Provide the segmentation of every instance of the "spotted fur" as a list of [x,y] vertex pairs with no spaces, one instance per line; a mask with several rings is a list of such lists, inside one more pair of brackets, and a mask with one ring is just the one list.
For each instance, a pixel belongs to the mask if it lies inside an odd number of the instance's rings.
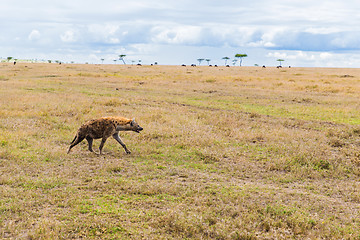
[[102,139],[99,148],[100,154],[102,154],[102,150],[105,143],[107,139],[111,136],[120,144],[121,144],[127,154],[130,154],[131,152],[124,143],[118,135],[119,131],[134,131],[138,133],[144,129],[138,125],[135,121],[135,119],[129,119],[122,117],[102,117],[104,118],[94,119],[89,121],[83,124],[78,130],[76,135],[71,143],[67,153],[69,153],[71,149],[85,139],[88,141],[88,151],[94,152],[92,147],[93,139]]

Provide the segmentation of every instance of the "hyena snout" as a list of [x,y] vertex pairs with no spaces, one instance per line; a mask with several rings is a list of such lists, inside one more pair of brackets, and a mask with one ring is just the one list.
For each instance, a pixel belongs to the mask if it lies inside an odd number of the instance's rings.
[[136,132],[139,133],[141,133],[139,132],[143,130],[143,129],[140,125],[135,122],[135,119],[134,119],[130,122],[131,130]]
[[143,128],[139,126],[138,126],[137,127],[134,131],[138,133],[141,133],[139,132],[143,130]]

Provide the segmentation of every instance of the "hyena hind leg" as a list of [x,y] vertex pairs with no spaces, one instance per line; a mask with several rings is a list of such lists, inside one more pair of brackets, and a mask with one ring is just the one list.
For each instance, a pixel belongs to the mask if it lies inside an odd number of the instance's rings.
[[85,137],[81,136],[81,137],[77,135],[73,141],[72,142],[67,152],[68,153],[69,153],[71,149],[82,141],[83,141]]
[[93,138],[92,138],[88,136],[87,135],[86,139],[88,143],[88,149],[90,152],[94,152],[93,148],[92,147],[93,142]]

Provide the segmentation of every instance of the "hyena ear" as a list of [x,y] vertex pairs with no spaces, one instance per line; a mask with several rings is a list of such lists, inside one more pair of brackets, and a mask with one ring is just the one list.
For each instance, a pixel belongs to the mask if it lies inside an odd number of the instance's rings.
[[130,122],[130,126],[133,126],[135,121],[135,118],[132,118],[134,119]]

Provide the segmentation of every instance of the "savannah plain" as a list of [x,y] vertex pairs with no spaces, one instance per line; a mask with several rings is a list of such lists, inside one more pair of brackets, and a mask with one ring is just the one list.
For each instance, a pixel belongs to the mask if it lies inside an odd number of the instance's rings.
[[[324,239],[360,239],[360,69],[301,68],[221,67],[207,67],[106,65],[47,64],[33,63],[0,63],[0,239]],[[134,119],[145,129],[139,134],[134,132],[120,132],[120,136],[132,152],[129,156],[114,139],[109,138],[104,147],[105,156],[88,152],[86,140],[73,148],[70,154],[65,154],[78,129],[85,121],[104,116],[122,116]],[[94,140],[94,149],[98,150],[100,140]]]

